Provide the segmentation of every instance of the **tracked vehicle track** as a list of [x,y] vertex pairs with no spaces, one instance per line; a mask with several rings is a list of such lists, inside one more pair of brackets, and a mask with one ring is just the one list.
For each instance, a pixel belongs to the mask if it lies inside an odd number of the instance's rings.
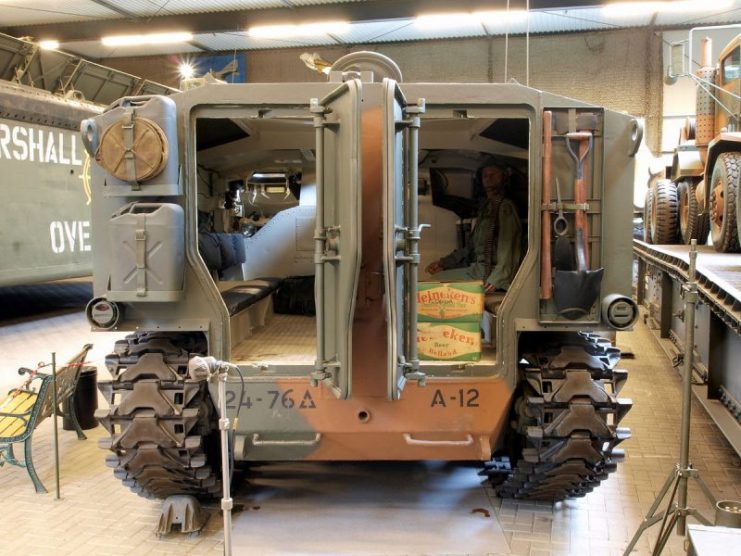
[[616,427],[632,405],[631,401],[617,397],[627,377],[627,371],[615,369],[621,353],[608,340],[592,335],[563,334],[555,336],[544,346],[525,351],[523,358],[528,362],[523,368],[524,387],[522,396],[515,402],[513,424],[520,447],[514,455],[514,468],[505,469],[507,458],[493,460],[485,471],[494,482],[508,469],[507,477],[497,486],[498,495],[503,497],[552,501],[583,496],[592,490],[616,468],[614,448],[620,442],[630,437],[630,430]]
[[102,410],[96,415],[111,437],[100,441],[100,446],[113,452],[106,457],[107,466],[114,468],[114,475],[134,492],[148,498],[162,498],[175,494],[210,496],[218,494],[222,488],[215,470],[219,464],[209,456],[218,452],[212,448],[217,417],[208,393],[206,380],[193,380],[188,374],[189,354],[205,352],[205,340],[196,334],[139,333],[116,343],[114,352],[105,359],[114,380],[99,383],[99,388],[110,404],[110,410]]

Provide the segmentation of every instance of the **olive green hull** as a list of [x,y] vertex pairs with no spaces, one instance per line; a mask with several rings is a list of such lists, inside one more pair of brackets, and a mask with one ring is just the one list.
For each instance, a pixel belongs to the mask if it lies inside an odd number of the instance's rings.
[[[67,106],[60,99],[18,91],[0,89],[0,194],[3,200],[0,210],[0,287],[90,275],[92,270],[88,160],[77,131],[81,116],[96,112],[91,108],[83,108],[78,102]],[[57,117],[50,118],[47,113],[52,108]],[[42,125],[38,119],[55,125]]]

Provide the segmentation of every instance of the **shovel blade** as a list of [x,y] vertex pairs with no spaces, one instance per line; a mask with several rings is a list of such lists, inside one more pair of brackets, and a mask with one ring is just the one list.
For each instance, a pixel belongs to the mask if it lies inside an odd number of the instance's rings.
[[560,236],[555,240],[553,262],[556,269],[562,271],[572,271],[576,269],[574,250],[570,241],[566,236]]
[[591,310],[600,293],[601,285],[604,269],[600,268],[592,271],[565,271],[557,270],[555,274],[554,289],[554,300],[558,314],[570,320],[574,320],[587,316]]

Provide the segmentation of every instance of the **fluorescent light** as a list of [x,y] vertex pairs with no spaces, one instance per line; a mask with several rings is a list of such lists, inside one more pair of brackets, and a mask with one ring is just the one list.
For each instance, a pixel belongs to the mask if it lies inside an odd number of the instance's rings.
[[41,49],[48,50],[54,50],[58,49],[60,45],[59,41],[50,39],[48,40],[42,40],[39,42],[39,46]]
[[175,32],[171,33],[160,33],[140,35],[126,35],[103,37],[100,42],[106,46],[118,47],[121,46],[135,46],[186,42],[193,39],[193,35],[188,32]]
[[[602,8],[605,14],[609,15],[630,16],[637,16],[658,13],[664,14],[694,12],[701,12],[709,10],[709,4],[708,0],[666,0],[662,1],[632,2],[619,2],[606,5]],[[712,10],[728,8],[733,2],[733,0],[713,0],[712,5]]]
[[500,23],[509,23],[527,20],[528,12],[524,10],[497,10],[493,11],[461,12],[421,15],[416,17],[415,24],[422,29],[441,29],[482,23],[492,25]]
[[257,38],[284,39],[289,39],[297,36],[308,37],[327,35],[327,33],[340,34],[347,31],[351,25],[347,22],[339,21],[330,21],[328,22],[323,22],[294,25],[270,25],[253,27],[247,30],[249,36]]
[[251,178],[258,179],[281,179],[285,178],[285,173],[272,173],[256,172],[251,175]]

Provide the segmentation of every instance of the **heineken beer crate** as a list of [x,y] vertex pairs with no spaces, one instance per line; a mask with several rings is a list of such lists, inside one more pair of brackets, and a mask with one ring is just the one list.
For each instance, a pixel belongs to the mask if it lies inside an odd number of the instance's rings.
[[420,360],[457,361],[478,361],[481,356],[481,338],[479,322],[417,322],[417,334],[418,356]]
[[460,282],[419,282],[417,290],[417,316],[418,322],[462,322],[477,323],[481,321],[484,305],[484,295],[483,286],[480,281],[464,281]]

